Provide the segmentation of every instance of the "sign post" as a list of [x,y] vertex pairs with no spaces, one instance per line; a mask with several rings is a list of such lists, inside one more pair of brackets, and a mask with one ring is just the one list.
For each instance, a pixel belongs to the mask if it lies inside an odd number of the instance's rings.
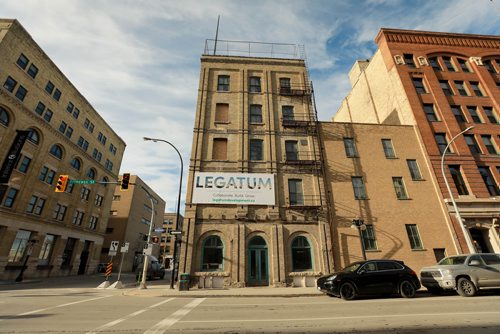
[[119,270],[118,277],[117,281],[120,281],[122,267],[124,256],[124,254],[128,252],[129,244],[129,242],[125,242],[122,246],[120,250],[121,254],[121,258]]

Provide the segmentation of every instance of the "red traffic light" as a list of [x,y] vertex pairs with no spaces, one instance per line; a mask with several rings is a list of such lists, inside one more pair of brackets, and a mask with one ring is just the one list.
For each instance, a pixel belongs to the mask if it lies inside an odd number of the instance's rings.
[[129,186],[130,178],[130,173],[124,173],[122,176],[121,184],[120,186],[120,190],[128,190]]
[[55,192],[65,192],[67,185],[67,184],[69,180],[69,176],[67,175],[59,175],[59,177],[56,185]]

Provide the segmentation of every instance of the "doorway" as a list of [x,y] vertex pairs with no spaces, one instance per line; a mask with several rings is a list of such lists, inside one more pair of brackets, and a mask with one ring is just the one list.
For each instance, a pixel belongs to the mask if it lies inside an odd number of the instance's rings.
[[485,237],[485,233],[489,232],[488,231],[483,229],[474,228],[470,228],[469,231],[473,241],[474,246],[476,247],[476,251],[479,253],[488,253],[492,251],[489,246],[489,242],[486,241]]
[[249,286],[265,286],[269,285],[268,264],[268,252],[267,245],[264,239],[260,236],[256,236],[251,239],[249,243],[248,250],[248,261],[247,284]]
[[81,275],[85,274],[87,268],[87,264],[90,251],[91,241],[86,240],[84,244],[84,246],[80,256],[80,263],[77,275]]

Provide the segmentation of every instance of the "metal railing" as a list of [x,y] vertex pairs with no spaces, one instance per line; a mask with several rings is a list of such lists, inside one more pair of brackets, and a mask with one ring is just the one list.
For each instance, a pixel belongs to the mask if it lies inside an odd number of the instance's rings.
[[271,58],[294,59],[298,59],[305,60],[304,46],[298,44],[272,43],[245,41],[234,41],[222,40],[206,39],[205,44],[204,55],[240,56],[250,57]]

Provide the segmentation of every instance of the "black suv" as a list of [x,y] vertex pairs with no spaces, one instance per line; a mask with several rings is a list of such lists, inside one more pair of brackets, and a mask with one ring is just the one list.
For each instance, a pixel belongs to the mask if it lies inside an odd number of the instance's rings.
[[367,261],[355,262],[338,272],[320,277],[317,281],[317,288],[321,291],[329,295],[339,297],[345,300],[351,300],[355,298],[359,295],[375,295],[398,294],[405,298],[411,298],[415,296],[416,292],[420,287],[420,283],[417,274],[410,268],[401,261],[393,260],[369,260]]

